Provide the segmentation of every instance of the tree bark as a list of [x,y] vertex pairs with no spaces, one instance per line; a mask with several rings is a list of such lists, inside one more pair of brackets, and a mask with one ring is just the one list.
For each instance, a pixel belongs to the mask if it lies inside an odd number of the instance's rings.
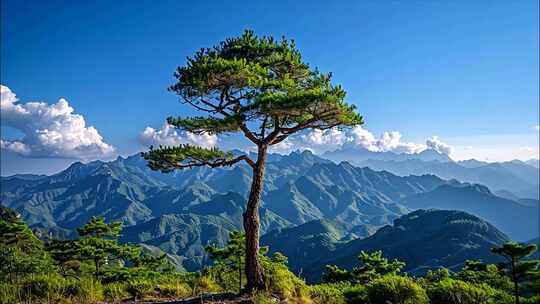
[[520,303],[519,296],[519,288],[518,281],[515,269],[516,269],[516,262],[514,257],[512,257],[511,260],[511,264],[512,278],[514,285],[514,289],[515,303],[518,304]]
[[245,270],[247,281],[245,292],[264,289],[264,273],[258,258],[259,248],[259,231],[260,227],[259,218],[259,207],[264,178],[265,166],[267,155],[267,145],[261,144],[258,148],[258,158],[253,170],[252,184],[245,212],[243,214],[243,223],[246,236],[246,255]]
[[99,279],[99,274],[100,268],[99,261],[98,259],[94,259],[95,265],[95,270],[96,268],[95,275],[95,280],[98,281]]

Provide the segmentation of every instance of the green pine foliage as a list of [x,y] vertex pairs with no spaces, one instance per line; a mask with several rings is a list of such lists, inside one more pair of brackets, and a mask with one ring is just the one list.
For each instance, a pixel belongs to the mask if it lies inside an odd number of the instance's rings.
[[[246,30],[241,36],[227,39],[214,47],[202,49],[187,59],[187,65],[177,68],[174,74],[176,82],[168,89],[180,97],[181,102],[198,111],[205,116],[185,117],[168,117],[167,122],[178,129],[198,134],[215,134],[240,132],[258,146],[268,146],[277,144],[293,133],[309,128],[326,129],[338,126],[344,127],[362,124],[363,120],[354,107],[344,101],[345,92],[342,87],[331,83],[332,75],[322,73],[303,62],[300,52],[296,48],[294,41],[285,39],[278,40],[271,37],[259,37],[252,31]],[[226,153],[215,148],[209,149],[187,145],[176,147],[160,147],[141,154],[148,160],[150,168],[164,172],[197,166],[218,167],[232,165],[241,160],[254,164],[247,156],[233,157],[230,153]]]
[[388,303],[405,304],[426,304],[430,302],[424,289],[412,278],[405,276],[399,276],[392,274],[383,276],[369,283],[366,287],[367,294],[370,304],[384,304]]
[[499,247],[493,248],[492,252],[505,258],[507,262],[502,264],[505,270],[506,275],[512,280],[514,286],[513,293],[516,304],[520,304],[520,297],[522,294],[522,285],[524,284],[530,287],[535,285],[530,285],[531,281],[536,281],[540,276],[540,260],[532,259],[525,259],[535,253],[538,249],[536,244],[520,244],[513,242],[508,242]]
[[227,290],[240,292],[246,282],[244,270],[245,260],[245,234],[238,231],[234,231],[229,234],[229,239],[225,247],[222,248],[216,245],[210,245],[205,248],[210,257],[214,262],[213,269],[217,275],[219,282],[226,287]]
[[129,260],[141,255],[139,250],[136,246],[121,245],[117,242],[121,231],[121,223],[116,222],[107,224],[103,218],[96,217],[92,217],[87,224],[82,227],[77,229],[81,237],[77,242],[78,250],[78,254],[81,260],[91,261],[94,266],[94,275],[97,281],[101,278],[104,266],[112,265],[115,263],[120,263],[124,260]]
[[392,275],[400,272],[405,265],[405,263],[398,260],[388,261],[388,259],[384,258],[382,251],[375,251],[370,254],[362,251],[358,257],[362,264],[360,267],[356,267],[349,271],[338,267],[334,265],[327,265],[325,274],[323,276],[323,281],[332,283],[333,282],[337,282],[348,281],[352,283],[367,283],[384,275]]
[[429,287],[427,291],[431,304],[482,304],[495,303],[497,291],[485,283],[479,284],[473,284],[458,280],[447,278]]

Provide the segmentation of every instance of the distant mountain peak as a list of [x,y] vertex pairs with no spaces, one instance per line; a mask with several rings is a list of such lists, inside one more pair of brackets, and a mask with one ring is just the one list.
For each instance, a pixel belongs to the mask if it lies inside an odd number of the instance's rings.
[[419,159],[426,161],[430,161],[449,162],[453,162],[453,160],[447,155],[439,152],[433,149],[427,149],[415,154],[411,154],[412,157],[418,156],[418,160]]
[[370,160],[400,161],[417,159],[428,162],[436,161],[442,163],[454,161],[447,155],[439,152],[433,149],[427,149],[417,153],[398,153],[391,151],[371,151],[361,146],[356,145],[352,143],[347,143],[337,150],[327,152],[323,154],[323,157],[330,159],[336,162],[343,161],[360,162]]

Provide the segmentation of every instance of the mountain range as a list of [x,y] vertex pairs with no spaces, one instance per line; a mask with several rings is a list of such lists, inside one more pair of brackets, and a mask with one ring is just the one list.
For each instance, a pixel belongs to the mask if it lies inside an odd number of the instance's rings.
[[313,221],[296,227],[272,231],[264,236],[261,241],[273,251],[281,252],[289,257],[289,265],[295,272],[300,273],[309,281],[315,282],[320,280],[325,265],[333,264],[348,269],[358,265],[358,256],[361,251],[371,252],[377,250],[382,250],[387,258],[406,261],[405,271],[412,274],[424,274],[427,270],[443,266],[452,269],[459,269],[466,259],[477,259],[487,262],[500,262],[500,258],[491,253],[490,249],[509,240],[507,236],[489,223],[477,217],[461,211],[437,210],[418,210],[394,220],[393,225],[387,225],[381,228],[371,236],[344,241],[344,230],[340,225],[330,221],[322,220]]
[[538,166],[538,160],[530,160],[526,162],[516,160],[505,162],[488,163],[472,159],[454,162],[446,155],[431,149],[412,154],[388,152],[373,152],[366,149],[350,145],[346,145],[339,150],[325,153],[323,156],[336,162],[347,161],[357,166],[370,168],[380,171],[384,170],[400,176],[432,174],[444,179],[456,179],[460,181],[485,185],[495,192],[508,193],[518,198],[539,199],[540,177]]
[[[196,270],[209,262],[203,248],[212,242],[223,246],[231,230],[241,230],[241,216],[249,187],[251,170],[245,165],[219,169],[197,168],[165,174],[150,170],[139,154],[109,162],[96,161],[85,164],[79,162],[54,175],[17,175],[1,178],[1,204],[16,210],[31,227],[45,231],[53,236],[67,238],[75,236],[75,228],[82,226],[91,216],[103,216],[108,221],[121,221],[124,225],[121,241],[128,243],[142,243],[148,250],[166,252],[179,266],[189,270]],[[539,236],[537,227],[538,199],[511,199],[499,197],[484,186],[446,179],[430,174],[400,176],[392,173],[353,165],[347,162],[337,163],[305,151],[283,155],[273,154],[269,155],[262,200],[261,219],[262,242],[271,243],[271,250],[282,248],[278,244],[288,244],[293,248],[314,248],[310,253],[293,252],[285,247],[292,269],[304,269],[302,254],[321,254],[307,260],[326,261],[324,253],[343,244],[365,239],[416,209],[432,208],[461,210],[492,223],[511,238],[517,240],[526,240]],[[304,229],[323,232],[307,238]],[[283,239],[282,231],[288,231],[284,241],[268,241],[274,238]],[[508,171],[499,171],[509,177],[525,173],[520,172],[509,175]],[[512,188],[506,191],[512,195],[518,191]],[[416,262],[410,265],[431,265]]]

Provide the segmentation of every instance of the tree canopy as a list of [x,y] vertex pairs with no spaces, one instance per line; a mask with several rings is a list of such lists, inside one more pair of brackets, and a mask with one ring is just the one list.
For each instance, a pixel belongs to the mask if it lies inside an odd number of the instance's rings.
[[336,127],[340,128],[362,124],[364,119],[356,112],[355,106],[345,103],[345,91],[341,86],[332,84],[332,75],[319,72],[303,61],[294,41],[285,39],[277,40],[272,37],[259,37],[247,29],[241,36],[227,39],[212,48],[203,48],[187,59],[187,65],[178,68],[174,74],[176,81],[168,90],[179,96],[181,102],[200,112],[202,116],[186,117],[169,117],[166,122],[180,130],[196,134],[213,134],[242,133],[257,149],[257,159],[253,160],[247,155],[237,155],[214,148],[199,147],[186,144],[175,147],[150,147],[150,151],[141,153],[151,169],[164,172],[201,166],[218,167],[229,166],[244,160],[253,170],[252,183],[246,208],[243,214],[243,224],[246,235],[246,260],[245,267],[247,280],[246,291],[264,288],[263,271],[259,261],[259,204],[263,183],[266,159],[269,147],[283,142],[291,135],[306,129],[326,130]]
[[[270,146],[280,143],[292,134],[305,129],[325,129],[363,124],[362,117],[355,111],[355,107],[344,102],[345,92],[342,87],[331,83],[332,75],[321,73],[304,62],[293,41],[284,38],[277,40],[271,37],[257,37],[253,31],[245,31],[241,36],[228,39],[211,48],[204,48],[187,58],[187,65],[178,68],[174,74],[177,82],[168,88],[180,97],[181,102],[199,110],[204,116],[188,117],[168,117],[167,122],[178,129],[198,134],[216,134],[240,132],[257,146]],[[211,149],[183,145],[179,147],[161,147],[142,154],[153,169],[164,171],[206,165],[213,167],[230,165],[243,160],[254,166],[255,162],[246,156],[234,157],[215,148]]]

